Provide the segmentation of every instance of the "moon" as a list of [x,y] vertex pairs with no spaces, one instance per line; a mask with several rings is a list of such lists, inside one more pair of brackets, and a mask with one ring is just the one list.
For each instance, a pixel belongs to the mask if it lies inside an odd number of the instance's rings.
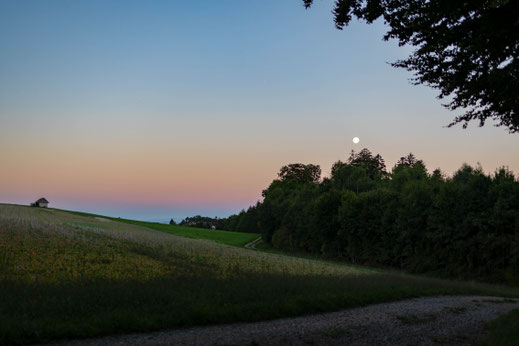
[[360,139],[358,137],[354,137],[352,140],[354,144],[355,144],[359,143]]

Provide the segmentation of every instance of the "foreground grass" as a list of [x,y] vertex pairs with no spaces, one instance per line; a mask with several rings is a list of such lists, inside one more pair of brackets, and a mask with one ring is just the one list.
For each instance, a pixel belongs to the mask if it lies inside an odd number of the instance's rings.
[[241,247],[250,242],[258,238],[260,234],[252,233],[233,232],[227,231],[206,229],[176,225],[163,224],[155,222],[149,222],[125,219],[110,217],[87,213],[72,211],[66,211],[76,215],[94,218],[98,217],[114,221],[140,226],[176,235],[194,239],[200,239],[211,240],[229,245]]
[[6,205],[0,205],[0,298],[0,338],[0,344],[43,342],[67,338],[90,337],[119,333],[150,331],[185,326],[242,321],[251,321],[327,311],[419,296],[450,294],[474,294],[519,297],[519,289],[384,273],[366,269],[253,251],[206,241],[188,239],[131,224],[105,221],[59,211]]
[[489,335],[485,341],[480,345],[485,346],[517,346],[519,343],[519,310],[513,310],[505,315],[500,317],[494,321],[487,324],[487,327],[489,331]]

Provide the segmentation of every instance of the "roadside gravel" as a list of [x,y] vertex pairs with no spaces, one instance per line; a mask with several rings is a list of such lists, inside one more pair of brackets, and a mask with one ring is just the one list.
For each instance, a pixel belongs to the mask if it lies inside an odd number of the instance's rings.
[[157,332],[146,334],[137,334],[82,340],[69,341],[62,344],[71,345],[227,345],[405,345],[470,345],[484,337],[484,324],[513,309],[519,309],[519,300],[496,297],[466,296],[443,296],[411,299],[397,302],[379,304],[329,313],[253,323],[241,323]]

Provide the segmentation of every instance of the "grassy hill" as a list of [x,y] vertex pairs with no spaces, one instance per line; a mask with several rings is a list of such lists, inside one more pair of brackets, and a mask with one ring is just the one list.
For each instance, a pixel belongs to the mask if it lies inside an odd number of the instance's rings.
[[211,323],[250,321],[326,311],[418,296],[449,294],[480,294],[519,297],[519,289],[471,283],[433,279],[379,271],[250,250],[202,239],[191,239],[148,227],[139,222],[126,223],[92,215],[81,215],[64,211],[0,204],[0,297],[0,340],[0,344],[43,342],[65,338],[88,337],[118,333],[146,331]]
[[176,225],[160,224],[162,223],[140,221],[124,219],[74,211],[65,211],[73,214],[93,218],[100,218],[149,228],[160,231],[166,232],[172,234],[189,238],[211,240],[229,245],[242,247],[246,244],[258,238],[260,234],[250,233],[232,232],[219,230],[215,230],[191,227]]

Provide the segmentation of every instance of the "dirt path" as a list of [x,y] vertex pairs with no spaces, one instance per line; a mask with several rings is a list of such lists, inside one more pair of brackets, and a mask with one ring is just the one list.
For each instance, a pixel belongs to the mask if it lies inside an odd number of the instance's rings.
[[519,309],[519,300],[515,300],[492,297],[466,296],[447,296],[439,297],[419,298],[390,303],[379,304],[337,312],[254,323],[244,323],[158,332],[147,334],[137,334],[86,340],[72,341],[65,343],[71,345],[281,345],[285,346],[294,345],[469,345],[484,336],[484,324],[513,309]]
[[259,237],[258,238],[244,245],[245,248],[250,248],[254,249],[256,245],[262,241],[262,239],[263,238]]

